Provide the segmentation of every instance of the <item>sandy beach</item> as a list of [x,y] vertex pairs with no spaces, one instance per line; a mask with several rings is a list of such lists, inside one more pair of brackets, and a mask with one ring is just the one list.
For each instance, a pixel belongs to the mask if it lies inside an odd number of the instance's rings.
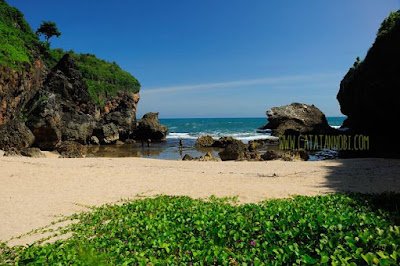
[[[115,202],[121,199],[134,198],[138,195],[153,196],[158,194],[185,195],[197,198],[214,195],[219,197],[237,196],[241,203],[257,202],[270,198],[284,198],[293,195],[313,195],[330,193],[340,191],[371,192],[400,191],[400,160],[380,159],[359,159],[305,162],[286,162],[280,161],[258,162],[190,162],[133,158],[107,158],[61,159],[48,152],[46,158],[0,157],[0,216],[1,220],[0,233],[0,240],[5,241],[34,229],[44,226],[59,219],[61,215],[69,215],[86,208],[81,205],[98,205]],[[30,243],[28,238],[12,242],[18,244]]]

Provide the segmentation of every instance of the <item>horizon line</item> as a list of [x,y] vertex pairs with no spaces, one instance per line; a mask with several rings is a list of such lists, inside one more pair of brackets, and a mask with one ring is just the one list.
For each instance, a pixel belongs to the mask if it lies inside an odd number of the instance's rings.
[[[267,119],[268,117],[267,116],[263,117],[163,117],[158,119],[222,119],[236,119],[234,118],[238,119],[253,118],[258,118]],[[326,116],[326,118],[346,118],[348,117],[343,115],[341,116]]]

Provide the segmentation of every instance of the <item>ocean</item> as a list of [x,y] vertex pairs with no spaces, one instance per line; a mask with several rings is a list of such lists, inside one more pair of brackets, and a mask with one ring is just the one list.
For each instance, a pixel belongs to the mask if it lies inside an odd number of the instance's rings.
[[[166,142],[160,143],[154,143],[149,147],[143,147],[139,144],[115,145],[89,146],[88,152],[97,157],[138,157],[155,159],[180,160],[186,154],[196,157],[202,156],[207,152],[211,152],[218,158],[218,150],[211,148],[195,148],[194,145],[197,138],[203,135],[210,135],[216,138],[224,136],[231,136],[246,143],[251,140],[258,139],[263,139],[274,138],[270,134],[256,133],[257,129],[267,123],[266,118],[184,118],[182,119],[160,119],[160,123],[166,125],[169,129]],[[340,127],[345,119],[344,117],[327,117],[328,123],[333,127]],[[179,149],[179,140],[183,141],[183,148]]]
[[[270,134],[261,133],[257,133],[257,129],[267,123],[267,118],[183,118],[181,119],[160,119],[160,123],[166,125],[169,129],[167,140],[171,141],[180,139],[190,141],[190,140],[195,141],[199,136],[206,135],[210,135],[215,138],[219,138],[225,136],[231,136],[244,142],[256,139],[264,139],[271,138]],[[327,117],[328,123],[333,127],[340,127],[346,117]]]

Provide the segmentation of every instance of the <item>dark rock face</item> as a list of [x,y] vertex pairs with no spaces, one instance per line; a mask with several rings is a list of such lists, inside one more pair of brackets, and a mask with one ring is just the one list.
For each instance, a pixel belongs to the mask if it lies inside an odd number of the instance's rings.
[[47,69],[41,60],[36,60],[32,67],[28,66],[24,70],[18,71],[13,70],[6,67],[0,66],[0,149],[4,149],[12,147],[18,149],[24,148],[30,146],[34,140],[32,133],[24,124],[24,118],[22,111],[24,110],[27,103],[37,91],[41,85],[45,76]]
[[137,105],[140,98],[139,93],[135,93],[127,91],[119,91],[117,96],[110,97],[107,102],[104,108],[104,123],[107,124],[112,123],[117,126],[119,134],[120,139],[123,140],[129,139],[132,134],[137,127],[137,122],[136,115]]
[[0,125],[0,147],[5,150],[12,148],[14,148],[18,150],[30,147],[33,143],[35,139],[34,135],[32,133],[29,129],[23,122],[18,119],[14,119],[7,122],[7,123]]
[[[370,136],[370,151],[363,154],[367,156],[390,157],[400,157],[400,153],[398,151],[400,147],[396,131],[393,126],[394,121],[398,121],[398,100],[400,97],[400,77],[399,73],[400,65],[400,11],[391,14],[390,19],[398,23],[393,23],[393,27],[383,30],[384,27],[388,20],[385,20],[373,45],[368,52],[363,62],[350,69],[341,82],[339,91],[337,98],[340,104],[341,112],[349,118],[345,122],[344,126],[349,128],[353,134],[364,134]],[[391,143],[384,143],[388,141]]]
[[168,129],[166,126],[160,124],[159,122],[158,113],[148,113],[143,116],[143,118],[139,121],[137,130],[134,133],[135,138],[139,140],[145,140],[150,139],[153,141],[164,141],[166,140],[166,136]]
[[268,124],[259,129],[271,129],[273,135],[280,136],[284,134],[286,130],[293,130],[303,134],[326,134],[334,131],[329,125],[324,114],[316,107],[313,105],[309,105],[298,103],[292,103],[292,104],[280,107],[274,107],[267,111],[268,120]]
[[20,118],[22,111],[27,103],[33,96],[40,87],[47,72],[47,68],[41,60],[36,60],[33,65],[32,68],[28,66],[24,70],[18,71],[13,70],[6,67],[0,66],[0,125],[7,123],[7,121]]
[[33,133],[35,137],[35,142],[32,144],[42,150],[53,150],[57,143],[61,141],[62,132],[61,134],[62,127],[61,120],[61,106],[59,97],[57,95],[41,90],[39,91],[32,100],[28,104],[28,118],[27,125]]
[[101,144],[108,144],[115,143],[118,139],[119,141],[119,132],[118,128],[115,124],[111,123],[105,125],[101,125],[99,128],[95,129],[93,133],[95,137],[97,137]]
[[11,147],[18,149],[26,148],[32,145],[43,150],[54,150],[61,142],[70,141],[77,142],[81,144],[88,144],[92,136],[95,143],[109,144],[121,140],[134,139],[137,135],[141,139],[151,139],[155,141],[161,141],[165,140],[167,128],[159,124],[158,114],[150,113],[145,115],[141,121],[139,130],[136,118],[137,105],[140,98],[139,94],[127,91],[119,91],[117,95],[108,98],[103,110],[94,102],[90,95],[86,84],[75,61],[70,55],[66,54],[48,74],[47,68],[40,59],[36,61],[33,70],[29,68],[18,72],[0,66],[0,133],[0,149]]
[[90,97],[87,87],[73,59],[67,53],[51,71],[43,85],[43,89],[40,89],[27,105],[26,111],[28,119],[27,124],[35,136],[35,141],[34,146],[38,147],[43,150],[53,150],[59,141],[76,141],[84,145],[92,134],[95,123],[94,117],[97,111],[96,105]]
[[69,54],[65,54],[62,58],[57,64],[51,71],[48,76],[44,84],[45,90],[52,92],[61,96],[62,99],[68,102],[71,102],[76,110],[86,114],[94,114],[96,110],[96,104],[92,99],[88,91],[87,85],[86,85],[75,61]]

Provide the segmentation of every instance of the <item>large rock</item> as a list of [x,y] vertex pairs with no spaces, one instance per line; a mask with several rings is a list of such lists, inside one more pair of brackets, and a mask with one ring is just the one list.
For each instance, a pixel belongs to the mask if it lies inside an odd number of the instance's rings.
[[60,157],[63,158],[83,158],[86,154],[87,150],[86,147],[79,143],[71,141],[67,141],[59,143],[58,143],[55,149],[60,153]]
[[62,58],[51,71],[44,82],[44,86],[45,90],[52,92],[61,96],[61,98],[68,102],[73,103],[73,105],[76,110],[86,114],[90,114],[92,115],[98,112],[97,107],[95,103],[88,92],[88,88],[83,78],[75,61],[69,54],[65,54]]
[[[400,10],[393,13],[383,22],[376,39],[363,61],[355,63],[342,80],[337,98],[340,104],[341,112],[349,118],[345,122],[344,126],[350,128],[351,134],[362,134],[370,136],[370,151],[363,154],[367,156],[392,157],[399,157],[400,142],[398,140],[398,134],[394,125],[397,124],[399,111],[398,100],[400,97],[400,77],[399,73],[400,65]],[[352,154],[352,156],[360,156],[360,152]]]
[[61,110],[61,106],[59,97],[53,93],[48,92],[43,90],[39,90],[38,92],[28,105],[27,117],[27,125],[34,134],[35,138],[34,146],[38,147],[42,150],[53,150],[57,143],[61,141],[62,134],[61,132],[62,128],[61,117],[62,117]]
[[30,147],[33,143],[35,139],[34,135],[32,133],[29,129],[23,122],[18,119],[13,119],[4,124],[0,124],[0,148],[4,150],[9,150],[7,149],[13,148],[19,150]]
[[95,124],[95,117],[99,115],[98,109],[88,93],[88,89],[74,61],[67,53],[51,71],[42,87],[28,103],[26,108],[25,115],[27,118],[27,124],[35,136],[35,141],[34,146],[44,150],[53,150],[58,143],[62,141],[76,141],[85,145],[92,134]]
[[195,147],[213,147],[214,144],[216,140],[211,136],[209,135],[204,135],[206,136],[201,136],[197,138],[195,143]]
[[136,115],[137,105],[140,98],[139,93],[135,93],[128,91],[123,90],[118,92],[116,96],[109,97],[104,108],[104,123],[109,124],[111,123],[117,126],[119,134],[120,139],[123,140],[129,139],[134,132],[137,127],[137,122]]
[[235,160],[241,160],[245,159],[245,157],[246,145],[242,142],[238,140],[236,140],[231,143],[232,144],[227,145],[225,149],[222,151],[218,153],[222,161]]
[[120,137],[118,128],[115,124],[111,123],[105,125],[101,125],[99,128],[95,129],[93,133],[95,137],[97,137],[101,144],[108,144],[115,143]]
[[161,125],[159,122],[158,113],[146,113],[143,117],[138,123],[138,127],[134,133],[135,139],[141,140],[145,140],[150,139],[153,141],[165,141],[166,139],[166,135],[168,131],[168,129],[165,125]]
[[268,120],[268,124],[259,129],[271,129],[274,136],[280,136],[284,134],[286,130],[293,130],[298,132],[302,134],[326,134],[330,133],[334,131],[329,125],[325,116],[318,108],[313,105],[309,105],[298,103],[292,103],[292,104],[280,107],[274,107],[267,111]]

